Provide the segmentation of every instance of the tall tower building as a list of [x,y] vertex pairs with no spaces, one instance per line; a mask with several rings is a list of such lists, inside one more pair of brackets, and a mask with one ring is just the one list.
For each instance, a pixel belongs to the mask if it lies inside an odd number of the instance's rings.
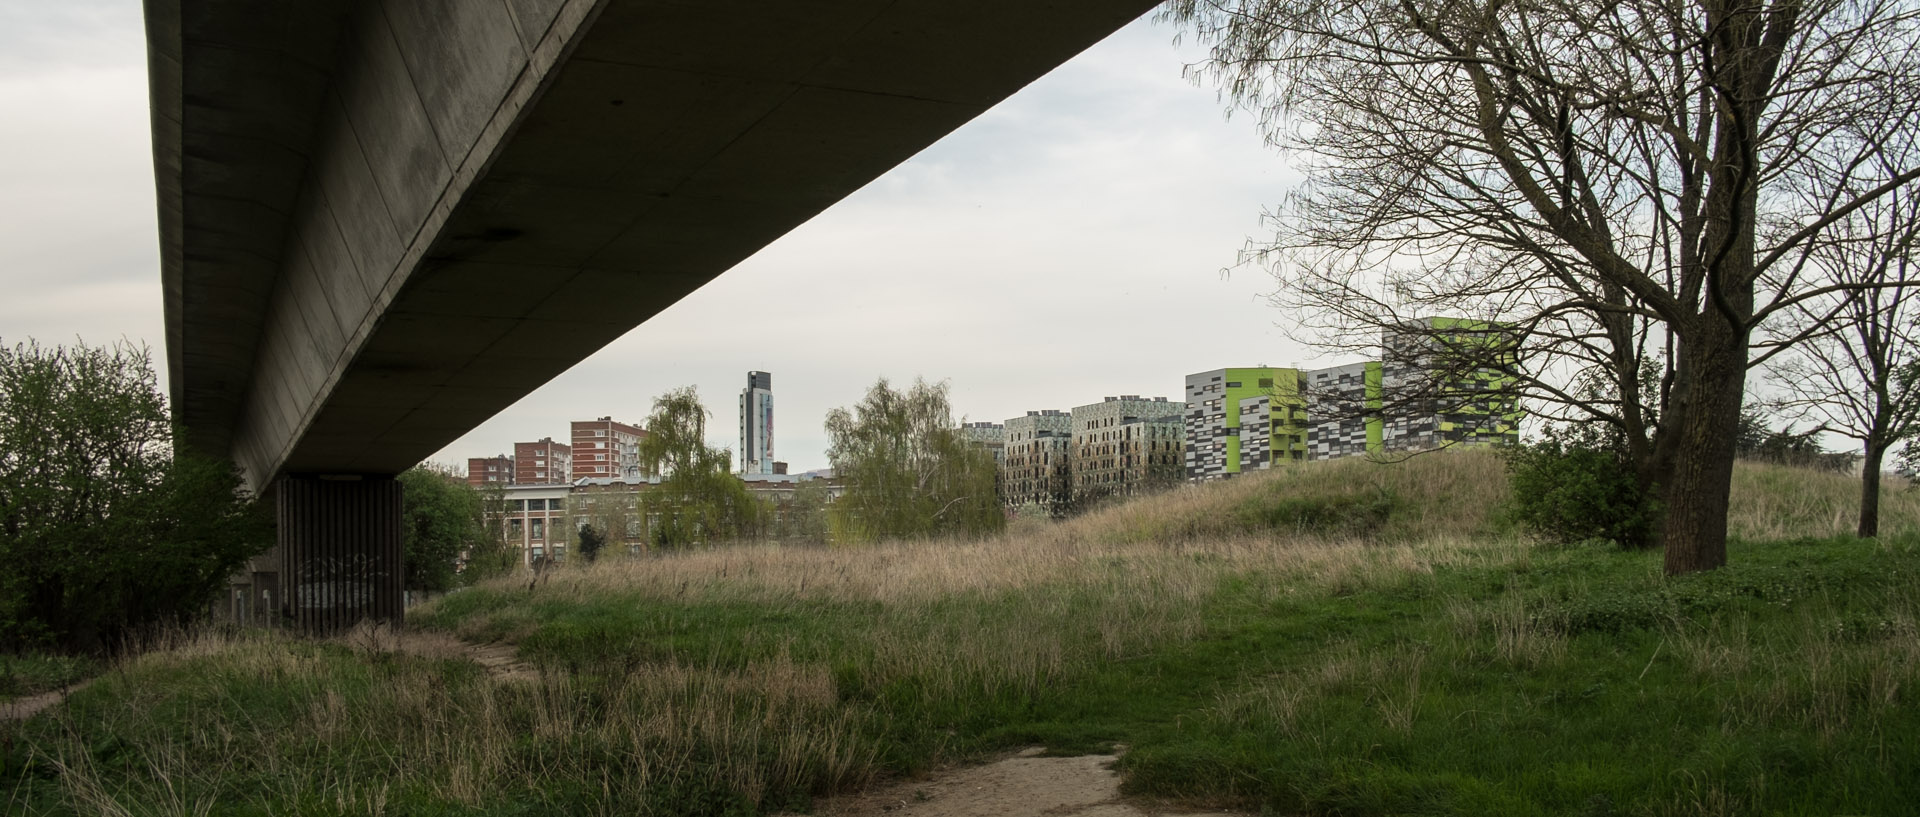
[[771,393],[771,373],[754,371],[749,373],[747,386],[741,393],[740,402],[741,466],[741,474],[772,474],[774,470],[773,425],[773,399]]

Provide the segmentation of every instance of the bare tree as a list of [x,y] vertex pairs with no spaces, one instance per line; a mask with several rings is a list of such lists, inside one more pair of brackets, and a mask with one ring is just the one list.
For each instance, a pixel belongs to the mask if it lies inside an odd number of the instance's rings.
[[[1621,428],[1646,483],[1658,487],[1665,509],[1662,531],[1669,574],[1724,565],[1728,496],[1746,370],[1797,339],[1755,346],[1754,329],[1780,313],[1855,285],[1801,276],[1810,251],[1853,211],[1915,185],[1920,166],[1887,167],[1868,160],[1877,145],[1912,143],[1920,105],[1920,13],[1912,0],[1623,0],[1607,3],[1464,0],[1173,0],[1165,11],[1211,45],[1211,60],[1198,68],[1240,106],[1258,113],[1271,141],[1298,154],[1309,182],[1272,216],[1279,235],[1255,254],[1281,277],[1280,300],[1298,309],[1313,339],[1341,347],[1435,311],[1475,318],[1520,333],[1510,371],[1533,411],[1602,420]],[[1577,375],[1597,371],[1612,381],[1596,401],[1572,387]],[[1644,405],[1641,372],[1650,360],[1661,373],[1657,406]]]
[[1877,536],[1880,476],[1888,450],[1920,433],[1920,354],[1913,333],[1920,310],[1920,294],[1907,287],[1882,288],[1870,285],[1920,283],[1914,257],[1916,240],[1920,235],[1920,195],[1904,190],[1865,205],[1839,221],[1809,254],[1808,271],[1827,281],[1848,286],[1825,299],[1802,301],[1768,332],[1768,336],[1783,340],[1801,336],[1803,340],[1774,362],[1768,377],[1781,396],[1770,403],[1778,411],[1859,442],[1863,466],[1858,532],[1861,537]]

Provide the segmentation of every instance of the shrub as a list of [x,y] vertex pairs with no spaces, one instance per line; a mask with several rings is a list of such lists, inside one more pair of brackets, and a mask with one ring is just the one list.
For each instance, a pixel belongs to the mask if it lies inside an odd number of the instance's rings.
[[1511,489],[1511,514],[1514,521],[1545,539],[1565,544],[1596,540],[1612,542],[1624,548],[1637,549],[1652,546],[1658,510],[1638,482],[1626,458],[1606,447],[1567,443],[1551,438],[1539,443],[1511,448],[1507,454],[1507,467]]
[[0,349],[0,562],[8,566],[0,581],[0,649],[55,648],[81,652],[117,647],[147,627],[191,621],[223,589],[230,574],[271,542],[271,527],[263,509],[249,501],[231,464],[175,447],[166,409],[146,350],[133,347],[43,347],[29,343]]

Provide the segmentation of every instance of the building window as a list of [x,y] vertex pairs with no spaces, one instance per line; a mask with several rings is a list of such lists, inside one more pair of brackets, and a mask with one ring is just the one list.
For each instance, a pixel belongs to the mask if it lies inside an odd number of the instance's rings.
[[544,519],[536,518],[531,521],[531,538],[538,540],[543,540],[545,534]]

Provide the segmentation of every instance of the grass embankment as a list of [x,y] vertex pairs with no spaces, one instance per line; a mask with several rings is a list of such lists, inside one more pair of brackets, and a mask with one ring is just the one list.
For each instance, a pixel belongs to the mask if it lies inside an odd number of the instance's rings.
[[[458,654],[398,654],[373,637],[312,644],[266,635],[199,642],[138,659],[75,696],[64,710],[0,734],[10,813],[189,812],[204,803],[216,813],[751,813],[1027,743],[1073,753],[1124,742],[1131,791],[1297,814],[1896,814],[1920,797],[1920,713],[1910,693],[1920,673],[1920,503],[1910,493],[1888,497],[1886,529],[1908,531],[1877,542],[1832,539],[1734,543],[1730,569],[1671,581],[1660,577],[1658,554],[1530,547],[1501,532],[1493,514],[1505,488],[1497,460],[1466,454],[1419,458],[1397,467],[1335,462],[1155,497],[989,542],[895,545],[856,550],[729,548],[562,571],[529,592],[524,579],[455,594],[414,615],[414,624],[476,640],[509,640],[541,671],[530,679],[492,678]],[[1744,535],[1829,537],[1851,528],[1845,478],[1744,467],[1734,527]]]

